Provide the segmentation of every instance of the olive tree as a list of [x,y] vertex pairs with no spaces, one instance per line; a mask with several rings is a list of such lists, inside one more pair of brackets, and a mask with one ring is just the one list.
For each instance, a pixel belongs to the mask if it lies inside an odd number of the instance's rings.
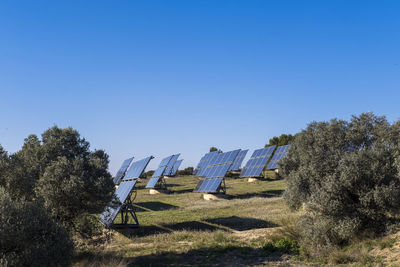
[[349,122],[334,119],[329,122],[313,122],[304,130],[295,136],[287,157],[281,160],[279,165],[280,173],[287,178],[288,186],[284,196],[289,206],[293,209],[304,208],[305,212],[298,225],[303,241],[308,244],[319,245],[343,245],[353,238],[368,233],[379,233],[383,232],[400,211],[400,162],[399,157],[400,123],[389,124],[385,117],[380,117],[370,113],[365,113],[358,116],[353,116]]
[[0,266],[65,266],[69,265],[73,251],[73,245],[67,232],[51,218],[43,208],[35,202],[28,202],[12,198],[5,188],[0,187]]
[[78,132],[71,128],[62,129],[55,127],[49,129],[42,134],[42,143],[40,148],[39,175],[35,188],[35,193],[38,200],[43,202],[44,205],[56,219],[69,226],[73,226],[74,220],[80,215],[86,212],[103,206],[110,198],[114,186],[112,181],[111,176],[107,170],[109,161],[108,156],[103,150],[89,151],[90,145],[85,139],[81,138]]

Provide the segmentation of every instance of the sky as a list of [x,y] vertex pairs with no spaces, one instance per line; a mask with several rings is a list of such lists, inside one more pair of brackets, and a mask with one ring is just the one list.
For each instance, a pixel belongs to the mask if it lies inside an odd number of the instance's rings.
[[110,172],[114,175],[124,159],[133,156],[138,160],[150,155],[155,156],[148,169],[154,169],[164,157],[181,152],[182,167],[195,166],[212,145],[226,151],[240,148],[253,150],[264,146],[270,138],[285,133],[294,135],[313,121],[324,121],[336,118],[348,120],[351,116],[370,111],[387,117],[390,122],[400,119],[400,1],[284,1],[216,1],[29,1],[7,0],[0,2],[0,144],[11,153],[18,151],[29,134],[39,135],[52,126],[73,127],[91,143],[91,149],[104,149],[110,156]]

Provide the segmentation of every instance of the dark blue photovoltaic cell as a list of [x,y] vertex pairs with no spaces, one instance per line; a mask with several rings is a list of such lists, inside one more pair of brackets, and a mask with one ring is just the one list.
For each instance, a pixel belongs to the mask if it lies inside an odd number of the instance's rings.
[[271,156],[276,146],[271,146],[264,148],[255,150],[252,155],[251,157],[243,168],[241,172],[240,178],[241,177],[256,177],[260,176],[264,168]]
[[115,183],[113,184],[118,184],[123,177],[124,177],[127,170],[130,164],[134,157],[132,157],[127,159],[122,163],[122,164],[115,177],[113,181]]
[[210,160],[210,165],[200,170],[198,174],[196,175],[208,178],[224,177],[236,158],[240,151],[240,149],[237,150],[231,151],[223,153],[218,154],[212,158],[211,162]]
[[223,180],[223,178],[206,178],[199,187],[198,192],[217,192]]
[[180,166],[183,161],[183,159],[181,160],[176,161],[173,167],[170,175],[173,176],[175,176]]
[[269,164],[268,165],[267,169],[277,169],[278,167],[278,161],[286,156],[288,151],[290,147],[290,145],[284,145],[286,146],[282,146],[278,147],[276,151]]
[[206,153],[201,159],[196,168],[194,171],[194,176],[202,176],[200,175],[199,175],[199,171],[203,168],[208,167],[206,166],[211,165],[210,162],[214,157],[215,156],[219,154],[219,152],[218,151],[214,151],[212,152]]
[[146,188],[154,188],[159,180],[161,178],[159,177],[155,178],[150,178],[149,182],[147,183]]
[[137,181],[135,180],[131,180],[133,181],[125,181],[121,182],[114,194],[113,197],[112,201],[108,204],[103,212],[100,216],[100,221],[107,227],[111,226],[114,220],[118,214],[121,208],[122,204],[126,201],[135,185]]
[[154,173],[151,178],[157,178],[163,176],[163,174],[167,166],[163,165],[165,166],[162,166],[156,169]]
[[249,150],[241,150],[234,161],[229,170],[230,171],[232,171],[239,170],[244,159],[248,151]]
[[159,165],[159,167],[163,166],[167,166],[170,161],[174,156],[175,155],[171,155],[171,156],[164,158]]
[[148,157],[138,161],[132,163],[131,166],[125,176],[123,180],[133,179],[138,178],[140,178],[151,159],[155,158],[151,156],[149,157]]
[[198,192],[201,186],[204,181],[204,179],[200,180],[193,191],[194,192]]
[[165,176],[173,176],[171,175],[174,165],[179,157],[181,155],[179,154],[175,154],[177,155],[173,155],[173,156],[169,162],[164,173]]

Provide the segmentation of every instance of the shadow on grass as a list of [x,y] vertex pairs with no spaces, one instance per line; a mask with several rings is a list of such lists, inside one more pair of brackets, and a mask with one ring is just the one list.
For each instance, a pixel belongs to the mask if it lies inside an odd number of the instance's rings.
[[182,194],[189,193],[193,192],[194,188],[194,187],[190,189],[173,190],[170,192],[173,194]]
[[162,227],[164,227],[173,231],[180,231],[184,230],[191,231],[212,231],[221,230],[226,231],[226,230],[217,226],[208,224],[204,222],[196,221],[186,221],[188,222],[184,222],[173,224],[163,224]]
[[128,266],[204,266],[244,266],[265,265],[269,262],[283,261],[283,254],[278,253],[267,256],[264,250],[260,248],[256,249],[254,248],[230,245],[226,246],[216,245],[214,247],[190,250],[186,253],[170,252],[166,252],[126,259],[128,262]]
[[136,208],[136,212],[156,211],[168,210],[180,208],[177,206],[161,202],[155,201],[152,202],[139,202],[134,204]]
[[265,228],[270,228],[277,227],[278,225],[264,220],[253,218],[243,218],[235,216],[220,218],[208,219],[204,221],[211,223],[224,226],[238,231],[242,231],[254,229]]
[[166,233],[170,233],[171,231],[162,227],[161,227],[153,225],[149,226],[140,226],[137,228],[135,228],[113,229],[116,231],[125,236],[129,238],[134,237],[142,237],[159,234]]
[[266,191],[255,193],[249,193],[234,195],[230,195],[228,194],[226,195],[228,199],[246,199],[256,197],[262,197],[266,198],[277,197],[281,197],[284,192],[284,190],[266,190]]

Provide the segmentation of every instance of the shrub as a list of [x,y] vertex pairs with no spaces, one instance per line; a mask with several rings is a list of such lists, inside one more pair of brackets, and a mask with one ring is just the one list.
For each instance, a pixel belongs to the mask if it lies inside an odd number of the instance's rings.
[[264,243],[263,248],[266,252],[268,254],[270,254],[274,252],[285,253],[291,253],[298,254],[299,250],[299,248],[295,240],[286,237],[280,239],[275,242],[268,242]]
[[45,211],[45,210],[36,203],[17,200],[12,200],[8,192],[2,187],[0,187],[0,266],[65,266],[69,265],[73,250],[73,246],[66,231],[53,220]]
[[188,167],[183,170],[178,170],[177,175],[183,175],[181,176],[186,175],[193,175],[193,172],[194,168],[192,167]]
[[378,234],[386,230],[394,215],[399,214],[400,208],[400,160],[399,156],[400,122],[389,124],[385,118],[376,116],[371,113],[365,113],[357,117],[353,116],[350,122],[333,119],[329,122],[313,122],[304,130],[296,135],[287,157],[281,160],[279,165],[281,174],[287,179],[288,187],[284,196],[289,206],[293,209],[305,208],[305,214],[299,222],[298,227],[303,244],[320,245],[345,245],[353,238],[370,233]]

